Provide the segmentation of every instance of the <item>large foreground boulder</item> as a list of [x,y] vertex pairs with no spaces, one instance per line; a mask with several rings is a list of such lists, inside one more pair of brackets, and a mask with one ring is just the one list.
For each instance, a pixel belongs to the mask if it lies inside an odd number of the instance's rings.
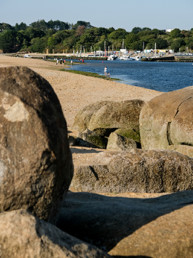
[[97,248],[91,245],[81,241],[76,238],[71,236],[68,234],[63,232],[53,225],[46,222],[35,217],[28,213],[24,210],[18,210],[16,211],[5,212],[0,214],[0,257],[5,258],[24,258],[30,257],[43,258],[41,257],[50,258],[54,257],[57,258],[66,258],[64,257],[74,258],[78,257],[83,258],[87,257],[96,258],[101,257],[99,258],[109,257],[106,254]]
[[152,193],[171,192],[175,192],[184,190],[193,189],[193,159],[189,157],[174,151],[162,151],[150,150],[148,151],[136,149],[130,152],[102,152],[96,155],[97,162],[88,165],[75,167],[74,177],[71,184],[70,189],[76,191],[80,191],[100,193],[107,193],[111,192],[118,193],[131,192]]
[[[79,132],[81,137],[82,133],[84,134],[85,140],[99,147],[103,147],[107,145],[107,139],[110,134],[118,129],[124,130],[124,136],[130,139],[134,140],[138,143],[140,143],[139,124],[139,116],[141,109],[144,104],[144,101],[136,99],[137,100],[130,100],[119,102],[107,101],[97,102],[84,108],[76,115],[74,123],[73,128]],[[89,134],[86,138],[86,130],[89,130]],[[98,145],[97,142],[98,141],[100,142]],[[103,141],[102,145],[101,141]]]
[[0,212],[22,208],[27,208],[34,214],[43,219],[50,220],[52,219],[57,208],[58,202],[66,191],[67,191],[71,181],[73,171],[71,153],[68,145],[66,124],[59,101],[50,84],[40,76],[31,70],[25,67],[0,68]]
[[144,149],[173,149],[193,157],[193,111],[193,86],[171,92],[165,93],[154,98],[143,106],[140,116],[140,126],[141,144]]
[[124,194],[124,197],[113,195],[113,197],[89,193],[68,193],[67,197],[63,203],[57,224],[61,228],[70,234],[88,242],[92,243],[98,247],[107,251],[114,257],[169,257],[173,258],[180,257],[192,257],[193,245],[193,222],[192,218],[193,208],[193,191],[185,191],[153,198],[142,198],[141,195],[130,195],[132,198]]
[[136,230],[133,234],[126,237],[119,242],[109,253],[115,257],[118,255],[122,255],[123,258],[129,255],[133,257],[140,255],[140,257],[155,257],[164,258],[168,257],[172,258],[181,257],[193,257],[193,224],[192,220],[193,208],[193,204],[176,210],[171,213],[161,216],[147,224]]

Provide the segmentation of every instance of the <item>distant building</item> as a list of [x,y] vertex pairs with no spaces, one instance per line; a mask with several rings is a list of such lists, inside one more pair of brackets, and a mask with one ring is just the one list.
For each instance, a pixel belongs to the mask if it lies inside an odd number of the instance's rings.
[[125,49],[120,49],[120,53],[122,54],[126,54],[124,55],[128,54],[128,51]]
[[149,53],[153,52],[153,49],[144,49],[144,53]]
[[166,29],[166,32],[170,33],[173,29]]
[[95,55],[98,56],[104,56],[104,51],[98,50],[100,51],[95,51]]

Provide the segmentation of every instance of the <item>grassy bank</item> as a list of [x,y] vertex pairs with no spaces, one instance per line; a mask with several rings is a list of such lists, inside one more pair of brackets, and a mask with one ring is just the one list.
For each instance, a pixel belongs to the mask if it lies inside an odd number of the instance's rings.
[[107,80],[118,81],[121,79],[115,78],[113,78],[102,75],[100,75],[96,73],[88,72],[73,70],[63,69],[59,69],[62,71],[64,71],[74,73],[76,74],[88,76],[98,78],[104,79]]

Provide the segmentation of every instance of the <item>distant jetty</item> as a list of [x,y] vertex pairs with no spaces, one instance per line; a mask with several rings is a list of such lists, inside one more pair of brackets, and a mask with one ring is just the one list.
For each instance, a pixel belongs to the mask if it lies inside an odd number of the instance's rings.
[[[56,53],[52,54],[38,53],[33,53],[25,54],[21,53],[18,53],[14,54],[8,54],[6,55],[13,56],[24,57],[28,57],[40,59],[58,59],[56,58],[63,59],[71,59],[75,60],[84,58],[86,60],[107,60],[108,56],[96,56],[87,54],[83,54],[80,56],[75,55],[72,53]],[[181,53],[165,55],[161,56],[157,55],[143,55],[143,53],[141,53],[137,55],[134,54],[133,57],[137,57],[136,56],[140,57],[140,60],[143,61],[172,62],[193,62],[193,53]]]
[[164,56],[160,57],[154,56],[156,57],[147,57],[149,58],[144,57],[140,60],[143,61],[156,61],[165,62],[163,61],[168,62],[193,62],[193,55],[191,54],[183,54],[179,55],[181,54],[175,54],[177,55]]

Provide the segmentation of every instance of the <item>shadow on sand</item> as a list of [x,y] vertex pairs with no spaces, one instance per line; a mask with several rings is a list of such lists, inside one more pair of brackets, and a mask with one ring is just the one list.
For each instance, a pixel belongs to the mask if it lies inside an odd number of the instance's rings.
[[[187,205],[193,204],[193,191],[184,191],[175,193],[169,194],[154,198],[136,198],[114,197],[109,197],[102,195],[91,193],[80,192],[80,193],[69,192],[66,198],[63,202],[58,218],[57,225],[60,229],[80,239],[95,245],[103,250],[108,251],[112,249],[119,241],[128,236],[141,227],[161,216],[181,208]],[[136,256],[140,258],[144,256]]]

